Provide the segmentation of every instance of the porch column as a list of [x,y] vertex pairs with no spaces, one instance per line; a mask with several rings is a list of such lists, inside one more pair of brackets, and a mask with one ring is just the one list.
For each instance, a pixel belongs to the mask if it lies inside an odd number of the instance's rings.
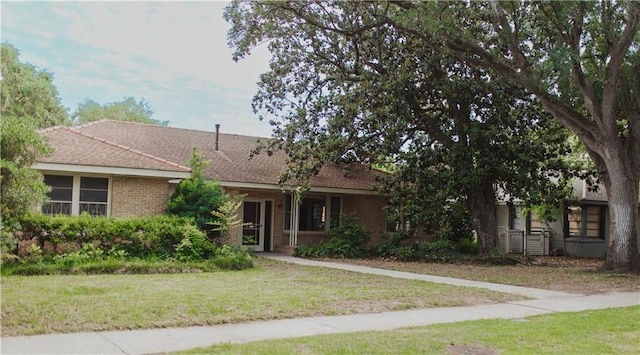
[[292,197],[291,204],[291,214],[289,230],[290,230],[290,235],[289,246],[296,246],[297,242],[299,223],[299,206],[298,201],[297,194],[296,190],[292,190],[291,199]]

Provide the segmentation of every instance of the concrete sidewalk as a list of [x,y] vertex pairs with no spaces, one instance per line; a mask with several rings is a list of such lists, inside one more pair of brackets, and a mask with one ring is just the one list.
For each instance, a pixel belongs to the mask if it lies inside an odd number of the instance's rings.
[[436,276],[384,269],[341,263],[304,259],[283,254],[269,253],[261,254],[261,256],[280,261],[304,265],[325,267],[357,272],[387,276],[397,278],[426,281],[451,285],[471,287],[487,289],[505,293],[514,294],[537,299],[568,297],[577,296],[574,294],[563,292],[499,284]]
[[456,322],[466,320],[491,319],[515,319],[535,315],[558,312],[566,312],[640,305],[640,292],[600,294],[588,296],[493,284],[461,280],[420,275],[335,263],[306,260],[280,255],[268,255],[275,259],[309,265],[323,266],[404,278],[419,279],[456,285],[487,288],[499,291],[525,295],[536,299],[498,304],[462,307],[435,308],[355,315],[315,317],[198,327],[96,332],[15,337],[2,337],[0,350],[1,354],[141,354],[177,351],[223,343],[242,343],[261,340],[361,331],[388,330],[404,327]]

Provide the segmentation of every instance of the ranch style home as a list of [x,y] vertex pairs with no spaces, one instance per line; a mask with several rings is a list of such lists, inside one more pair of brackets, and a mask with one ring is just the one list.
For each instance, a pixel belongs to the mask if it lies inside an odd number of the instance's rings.
[[327,240],[326,234],[331,224],[338,222],[341,214],[355,214],[358,223],[371,232],[372,244],[381,243],[386,226],[385,203],[373,190],[376,171],[353,165],[346,169],[338,165],[325,166],[311,181],[311,187],[300,204],[295,203],[295,189],[279,186],[277,178],[285,163],[284,152],[277,152],[271,156],[264,154],[249,157],[259,138],[219,133],[219,126],[212,132],[108,120],[102,120],[73,127],[53,127],[39,131],[54,149],[54,153],[48,157],[40,159],[35,168],[42,172],[46,183],[51,187],[50,198],[41,208],[43,213],[77,215],[84,212],[94,215],[118,217],[148,216],[163,213],[169,198],[180,181],[189,177],[192,170],[187,166],[194,146],[210,164],[203,169],[207,178],[217,180],[228,194],[245,196],[238,215],[246,225],[238,231],[238,241],[258,251],[292,252],[294,246],[311,244]]
[[[54,149],[52,156],[40,159],[35,168],[42,172],[46,183],[51,187],[50,198],[41,208],[43,213],[77,215],[84,212],[94,215],[118,217],[147,216],[164,213],[166,205],[177,184],[191,175],[191,169],[187,166],[194,146],[210,164],[203,170],[207,178],[218,180],[227,194],[245,196],[238,215],[246,225],[237,231],[237,241],[258,251],[292,252],[294,247],[326,241],[329,227],[338,222],[341,214],[355,214],[357,221],[372,234],[371,245],[382,243],[387,226],[384,201],[373,191],[377,171],[358,165],[348,166],[328,165],[312,178],[310,190],[300,204],[294,203],[296,191],[293,187],[279,186],[277,176],[284,166],[286,157],[283,152],[256,155],[249,160],[250,153],[260,138],[220,133],[218,125],[215,132],[193,130],[110,120],[102,120],[74,127],[53,127],[39,131]],[[582,257],[605,257],[608,243],[609,219],[604,188],[596,192],[589,191],[584,181],[576,180],[573,187],[575,204],[568,206],[555,222],[548,225],[541,223],[533,213],[527,213],[517,201],[513,204],[499,203],[497,213],[500,245],[504,250],[532,255],[561,254]]]

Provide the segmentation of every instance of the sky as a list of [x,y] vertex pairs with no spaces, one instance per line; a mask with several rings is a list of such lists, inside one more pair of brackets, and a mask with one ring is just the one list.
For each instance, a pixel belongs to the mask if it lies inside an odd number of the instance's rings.
[[266,47],[258,47],[245,59],[235,63],[231,58],[232,50],[226,45],[226,36],[229,26],[222,16],[226,2],[210,2],[183,1],[175,2],[121,1],[99,2],[15,2],[2,0],[1,5],[1,39],[12,44],[20,51],[19,60],[51,72],[62,103],[71,113],[88,98],[101,104],[120,101],[125,97],[144,98],[154,110],[154,119],[170,121],[168,126],[213,131],[216,123],[221,124],[221,132],[270,137],[271,129],[267,121],[262,121],[252,112],[251,100],[256,91],[259,74],[268,71],[269,54]]

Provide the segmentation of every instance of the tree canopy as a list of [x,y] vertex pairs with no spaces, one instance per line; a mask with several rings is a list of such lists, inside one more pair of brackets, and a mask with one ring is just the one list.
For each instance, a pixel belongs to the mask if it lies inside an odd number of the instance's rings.
[[[254,99],[254,109],[268,112],[276,117],[273,137],[266,149],[284,148],[291,158],[281,180],[294,179],[303,184],[326,163],[356,161],[367,164],[395,164],[395,172],[387,177],[384,193],[398,210],[399,218],[429,224],[442,218],[437,214],[453,201],[461,200],[467,208],[478,237],[480,253],[486,253],[496,247],[497,235],[495,208],[497,192],[524,199],[529,203],[558,202],[566,193],[564,182],[571,170],[566,162],[559,158],[568,152],[567,133],[540,106],[527,91],[480,68],[471,67],[448,52],[425,46],[422,39],[389,26],[378,26],[376,13],[377,5],[348,2],[280,3],[237,3],[228,8],[226,15],[232,26],[230,42],[236,49],[237,58],[243,57],[253,45],[268,40],[272,56],[271,71],[262,75],[259,90]],[[562,179],[551,181],[550,173]]]
[[[293,156],[283,179],[313,174],[322,163],[352,155],[363,161],[380,155],[362,155],[362,152],[378,152],[381,147],[400,152],[407,143],[415,144],[419,133],[427,137],[425,146],[432,150],[449,139],[463,141],[488,128],[477,126],[478,110],[450,99],[471,96],[467,102],[482,110],[499,109],[499,96],[527,102],[526,94],[531,95],[561,124],[572,131],[584,145],[595,166],[607,192],[610,215],[609,249],[605,267],[622,271],[640,271],[637,242],[638,191],[640,172],[640,112],[638,71],[640,64],[638,28],[640,5],[634,2],[452,2],[347,2],[335,1],[247,2],[235,1],[226,9],[225,16],[232,25],[228,42],[235,48],[234,59],[241,59],[256,45],[268,43],[272,54],[271,71],[262,75],[259,90],[254,99],[254,109],[274,115],[274,139],[270,148],[283,148]],[[464,85],[468,76],[490,85],[512,83],[517,89],[478,91]],[[442,132],[456,125],[456,111],[469,111],[472,124],[463,132]],[[544,115],[537,113],[524,116],[527,129],[535,130]],[[551,146],[559,136],[537,133],[530,137]],[[446,106],[449,117],[444,121],[437,117],[438,106]],[[482,161],[483,155],[469,150],[472,162]],[[434,54],[446,56],[443,62],[433,61]],[[497,159],[494,165],[509,164],[508,160]],[[518,111],[512,107],[496,115]],[[481,169],[468,169],[481,177]],[[522,145],[525,152],[533,141]],[[526,165],[515,168],[527,171]],[[445,136],[433,135],[440,130]],[[422,155],[412,147],[409,151]]]
[[41,174],[31,168],[36,162],[37,158],[49,154],[52,150],[37,132],[38,128],[69,124],[66,110],[60,103],[56,87],[52,83],[53,74],[38,70],[30,64],[18,61],[18,50],[9,43],[4,42],[1,46],[2,73],[0,103],[0,190],[2,194],[0,201],[0,215],[3,234],[14,229],[20,216],[34,207],[35,203],[45,200],[48,188],[44,183]]
[[444,41],[446,48],[471,65],[487,69],[529,90],[553,116],[579,138],[593,162],[607,193],[610,220],[609,243],[605,267],[622,271],[640,272],[640,260],[637,242],[640,174],[640,77],[637,73],[640,69],[640,3],[632,1],[605,1],[571,2],[537,1],[525,3],[506,2],[474,3],[397,3],[402,15],[398,17],[397,26],[408,32],[419,33],[424,40],[435,37]]
[[34,66],[28,63],[21,63],[19,59],[19,51],[12,45],[5,41],[1,45],[1,65],[2,83],[0,91],[0,116],[5,117],[12,116],[30,120],[38,129],[58,125],[70,125],[67,109],[61,105],[57,90],[53,83],[53,75],[45,70],[39,70]]
[[125,97],[122,101],[116,102],[112,102],[102,105],[92,100],[87,98],[84,102],[79,104],[72,116],[74,122],[79,124],[106,119],[152,124],[165,126],[169,125],[169,121],[161,121],[153,118],[154,111],[149,103],[143,98],[138,101],[132,97]]

